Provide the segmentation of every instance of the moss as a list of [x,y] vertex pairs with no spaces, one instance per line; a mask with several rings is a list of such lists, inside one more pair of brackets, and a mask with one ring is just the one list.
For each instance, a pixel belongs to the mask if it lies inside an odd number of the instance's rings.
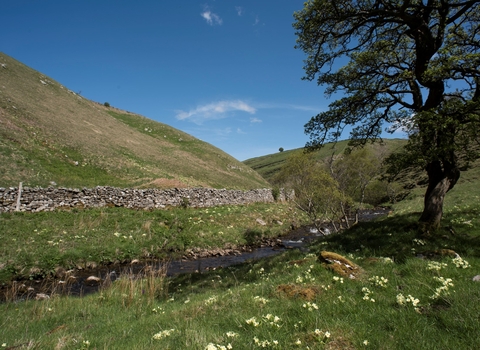
[[351,279],[357,279],[363,270],[357,265],[341,255],[332,252],[322,251],[319,256],[319,260],[322,264],[325,267],[344,277],[347,277]]

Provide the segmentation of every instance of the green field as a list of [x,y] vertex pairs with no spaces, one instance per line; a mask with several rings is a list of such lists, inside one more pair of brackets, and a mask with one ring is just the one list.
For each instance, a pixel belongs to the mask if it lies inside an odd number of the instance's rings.
[[[422,191],[413,191],[408,198],[394,206],[392,214],[372,222],[362,222],[346,231],[320,239],[306,252],[292,250],[274,257],[214,271],[167,278],[159,272],[146,271],[142,276],[126,276],[112,283],[105,282],[102,291],[82,298],[54,296],[42,301],[9,302],[0,305],[0,344],[7,348],[51,349],[228,349],[296,349],[477,349],[480,345],[478,334],[480,327],[480,283],[472,280],[480,272],[480,198],[477,190],[479,172],[476,168],[464,174],[461,181],[447,196],[442,231],[428,237],[418,237],[415,225],[422,207]],[[257,235],[276,235],[289,229],[282,226],[274,233],[276,219],[287,225],[296,214],[285,203],[243,207],[228,207],[131,214],[121,210],[60,212],[41,215],[11,214],[0,217],[3,243],[25,234],[36,242],[11,245],[1,252],[19,265],[28,263],[20,257],[31,255],[39,259],[51,249],[68,251],[78,239],[79,257],[91,248],[90,256],[100,256],[98,251],[127,252],[130,240],[138,240],[139,246],[161,234],[176,235],[174,248],[179,250],[194,246],[207,247],[246,242],[245,228],[254,228],[256,218],[261,217],[272,224]],[[353,280],[318,258],[322,250],[337,253],[358,266]],[[132,251],[125,259],[141,256]],[[18,255],[9,250],[22,250]]]

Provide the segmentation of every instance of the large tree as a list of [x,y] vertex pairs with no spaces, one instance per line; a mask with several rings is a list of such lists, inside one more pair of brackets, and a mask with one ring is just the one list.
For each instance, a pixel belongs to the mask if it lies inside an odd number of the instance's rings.
[[392,132],[400,128],[409,132],[409,162],[422,165],[427,172],[428,182],[424,203],[424,210],[420,218],[423,227],[429,230],[438,228],[442,217],[444,196],[456,183],[465,164],[479,156],[480,98],[480,1],[444,0],[413,0],[409,1],[391,0],[313,0],[305,2],[303,9],[294,14],[297,39],[296,47],[306,53],[304,79],[316,80],[319,85],[325,85],[327,96],[335,95],[337,99],[329,105],[329,109],[313,117],[305,126],[305,132],[311,136],[306,146],[312,148],[320,147],[326,142],[338,140],[346,126],[352,126],[351,139],[354,146],[379,139],[385,126]]

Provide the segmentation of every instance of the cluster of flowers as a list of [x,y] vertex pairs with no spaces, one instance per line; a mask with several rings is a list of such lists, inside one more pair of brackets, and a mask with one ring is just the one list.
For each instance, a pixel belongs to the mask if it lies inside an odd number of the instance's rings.
[[413,243],[414,243],[418,245],[421,245],[422,246],[426,244],[426,242],[424,240],[416,238],[413,239]]
[[370,278],[369,277],[369,281],[375,286],[386,288],[387,287],[388,279],[387,279],[383,277],[375,276]]
[[258,296],[256,296],[252,299],[255,299],[253,300],[259,303],[264,304],[268,303],[268,300],[265,298]]
[[256,337],[253,338],[255,344],[260,347],[265,348],[271,347],[275,347],[279,344],[277,340],[270,341],[266,340],[260,340]]
[[174,332],[175,332],[175,329],[168,329],[170,330],[166,330],[160,331],[160,332],[153,335],[152,339],[156,340],[160,340],[169,336]]
[[456,266],[458,268],[463,268],[463,269],[471,267],[470,266],[470,265],[467,261],[463,259],[459,256],[455,257],[457,258],[452,259],[452,261]]
[[401,293],[396,296],[397,304],[401,306],[405,306],[409,303],[411,303],[415,308],[419,303],[419,299],[414,298],[413,296],[409,295],[406,297],[402,294]]
[[216,344],[210,343],[206,346],[205,350],[227,350],[233,349],[232,345],[230,343],[226,345],[227,346]]
[[166,312],[160,307],[156,307],[152,309],[152,312],[156,313],[160,313],[164,314]]
[[253,317],[251,318],[246,320],[246,323],[249,325],[253,325],[251,326],[258,327],[260,324],[261,323],[257,321],[255,317]]
[[344,281],[343,277],[334,276],[333,279],[334,282],[344,283]]
[[437,299],[443,295],[448,295],[450,294],[449,287],[453,287],[454,285],[451,278],[437,277],[433,277],[435,280],[441,283],[441,286],[435,289],[435,293],[429,298],[433,299]]
[[[303,276],[301,275],[297,276],[295,283],[300,284],[304,284],[308,282],[313,282],[315,281],[315,277],[311,274],[312,270],[314,267],[314,265],[310,265],[309,269],[308,270],[304,272]],[[299,266],[295,264],[295,268]]]
[[320,342],[324,343],[329,339],[331,335],[330,332],[326,331],[324,332],[318,329],[315,329],[314,334],[314,335]]
[[267,315],[262,316],[263,320],[272,327],[281,328],[281,326],[278,322],[282,321],[280,320],[282,319],[277,316],[275,316],[271,314],[267,314]]
[[205,299],[205,305],[207,305],[207,306],[217,302],[217,297],[215,296],[211,296],[213,297],[209,297],[206,301]]
[[364,294],[363,298],[362,299],[366,301],[375,302],[375,299],[370,297],[370,296],[372,293],[367,287],[363,287],[362,290],[362,291]]
[[314,303],[309,302],[302,304],[303,308],[309,309],[307,310],[309,311],[318,310],[318,306]]
[[433,262],[429,262],[427,266],[427,270],[439,271],[443,268],[444,268],[448,266],[446,263],[443,263],[432,261]]

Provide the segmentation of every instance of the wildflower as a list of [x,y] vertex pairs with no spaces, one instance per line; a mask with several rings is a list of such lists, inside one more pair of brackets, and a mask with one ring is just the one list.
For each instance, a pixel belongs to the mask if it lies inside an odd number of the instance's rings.
[[370,295],[372,293],[368,288],[364,287],[363,286],[362,291],[364,294],[363,298],[362,299],[366,301],[376,302],[375,301],[375,299],[371,298]]
[[344,281],[342,277],[334,276],[333,279],[335,282],[343,283]]
[[449,266],[445,263],[441,263],[434,261],[430,262],[429,262],[427,266],[427,270],[431,270],[438,271],[442,269],[443,268]]
[[422,246],[426,244],[426,242],[424,240],[415,238],[414,237],[413,242],[418,245],[422,245]]
[[363,343],[363,345],[367,346],[369,344],[368,340],[364,340]]
[[205,305],[210,305],[216,302],[217,301],[217,297],[215,296],[211,296],[213,297],[209,297],[206,301],[205,299]]
[[458,268],[464,268],[462,269],[468,268],[470,267],[469,263],[465,260],[464,260],[459,256],[455,257],[457,258],[452,259],[452,261],[456,266]]
[[384,276],[378,277],[380,276],[375,276],[371,278],[370,277],[369,281],[376,286],[382,287],[386,288],[388,281],[389,280],[383,277]]
[[246,323],[250,325],[253,325],[255,327],[259,326],[261,324],[255,319],[257,318],[253,317],[251,318],[246,320]]
[[226,336],[230,338],[234,338],[239,336],[239,334],[232,331],[230,331],[226,333]]
[[314,303],[307,302],[302,305],[304,309],[305,308],[309,310],[307,311],[313,311],[313,309],[318,310],[318,306]]
[[269,301],[267,299],[259,296],[255,296],[254,299],[255,301],[261,303],[261,304],[265,304]]
[[121,235],[121,233],[117,232],[116,232],[113,234],[117,237],[120,237]]
[[295,345],[301,345],[302,343],[300,339],[297,339],[296,343],[295,341]]
[[396,296],[397,304],[401,306],[404,306],[410,303],[415,307],[419,304],[419,299],[412,297],[414,296],[409,295],[406,297],[401,294],[401,293]]
[[436,288],[435,293],[429,298],[434,299],[436,299],[442,296],[442,294],[444,295],[448,295],[450,294],[449,289],[449,287],[453,287],[454,285],[452,281],[453,280],[449,278],[445,279],[444,277],[434,277],[434,279],[442,284],[440,287]]
[[160,332],[153,335],[152,339],[156,340],[160,340],[169,336],[176,330],[173,329],[169,329],[171,330],[165,330]]

